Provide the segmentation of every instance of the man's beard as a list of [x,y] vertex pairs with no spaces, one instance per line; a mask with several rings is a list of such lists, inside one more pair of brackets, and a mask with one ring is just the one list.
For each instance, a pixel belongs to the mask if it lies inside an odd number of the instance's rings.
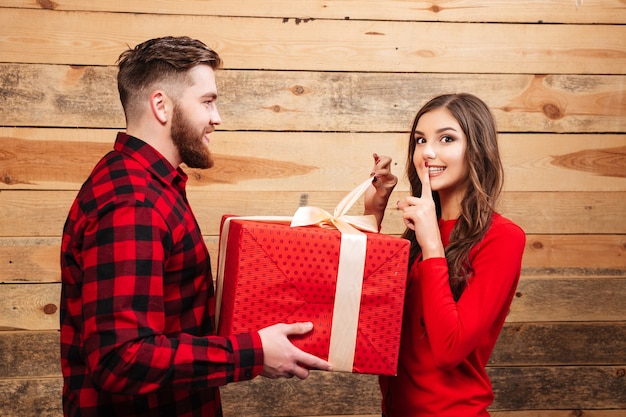
[[198,132],[192,127],[187,117],[186,117],[178,104],[176,104],[173,110],[171,134],[173,142],[177,149],[181,159],[188,167],[204,169],[210,168],[214,165],[214,161],[211,152],[205,144],[203,139],[204,131]]

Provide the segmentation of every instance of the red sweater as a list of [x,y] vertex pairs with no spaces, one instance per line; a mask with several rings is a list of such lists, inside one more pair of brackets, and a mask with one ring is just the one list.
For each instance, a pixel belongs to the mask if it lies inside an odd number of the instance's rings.
[[[383,397],[383,411],[386,417],[415,417],[419,416],[458,417],[488,416],[487,407],[492,403],[494,396],[485,368],[507,315],[519,278],[525,241],[523,229],[496,213],[484,240],[472,249],[470,257],[474,273],[458,302],[454,301],[449,284],[446,258],[433,258],[414,263],[410,271],[405,305],[398,371],[397,377],[379,377]],[[455,220],[440,221],[440,229],[444,246],[448,244]]]

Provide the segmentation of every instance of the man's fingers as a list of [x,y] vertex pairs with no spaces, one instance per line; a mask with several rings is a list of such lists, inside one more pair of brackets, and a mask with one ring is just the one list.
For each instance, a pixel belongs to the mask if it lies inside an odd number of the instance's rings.
[[[297,362],[300,366],[297,366],[293,374],[302,380],[308,376],[308,369],[314,369],[330,371],[333,367],[329,363],[315,356],[298,349],[298,354],[296,358]],[[313,324],[310,322],[296,322],[298,323],[286,324],[287,327],[285,333],[287,335],[298,335],[310,332],[313,328]]]
[[[301,353],[298,355],[297,362],[300,368],[306,371],[306,375],[308,375],[308,370],[317,370],[332,371],[332,367],[331,364],[324,360],[306,352],[300,351]],[[297,377],[299,375],[296,373]]]

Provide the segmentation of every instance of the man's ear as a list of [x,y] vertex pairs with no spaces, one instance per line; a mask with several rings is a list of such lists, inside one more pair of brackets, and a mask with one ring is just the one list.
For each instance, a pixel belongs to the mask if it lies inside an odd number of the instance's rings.
[[150,107],[152,112],[155,117],[162,125],[167,123],[170,110],[170,104],[171,102],[163,91],[155,90],[150,95]]

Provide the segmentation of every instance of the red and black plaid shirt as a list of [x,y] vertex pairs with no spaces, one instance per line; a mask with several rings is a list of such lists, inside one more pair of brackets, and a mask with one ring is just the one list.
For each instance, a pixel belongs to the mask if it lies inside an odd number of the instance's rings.
[[119,133],[113,150],[99,162],[81,189],[69,213],[63,232],[61,255],[62,279],[61,310],[61,361],[64,380],[63,399],[65,416],[221,416],[218,386],[255,377],[262,371],[263,356],[260,337],[255,333],[226,337],[214,336],[214,297],[209,256],[198,225],[186,199],[185,188],[187,177],[182,170],[174,168],[151,147],[139,139]]

